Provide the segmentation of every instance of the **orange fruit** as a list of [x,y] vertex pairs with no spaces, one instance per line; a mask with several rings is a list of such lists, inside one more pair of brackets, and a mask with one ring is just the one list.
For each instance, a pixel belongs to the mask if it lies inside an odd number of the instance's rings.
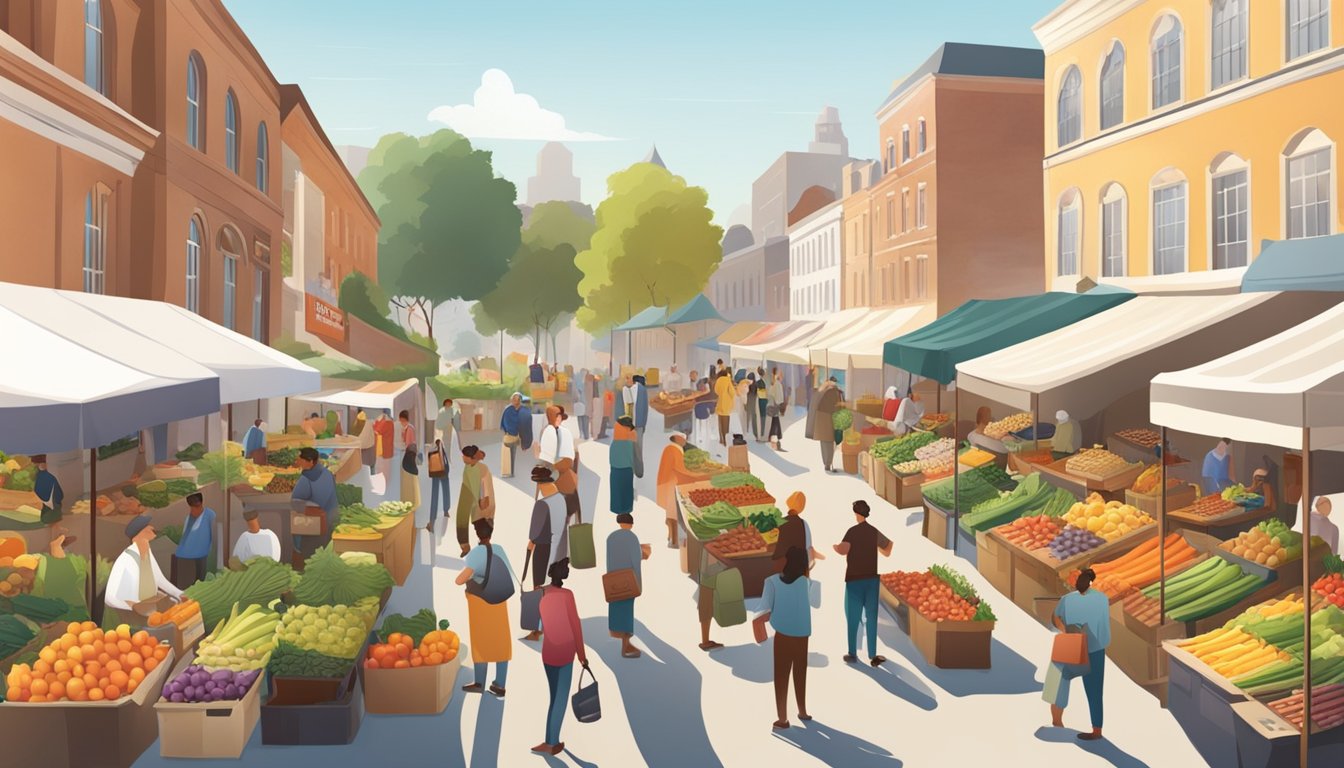
[[405,668],[409,668],[409,662],[404,659],[400,659],[395,662],[394,667],[400,669]]
[[145,660],[145,669],[147,672],[151,672],[155,669],[158,664],[159,660],[155,657],[151,657]]
[[121,691],[119,686],[113,685],[104,686],[104,694],[108,700],[117,700],[121,695]]
[[82,679],[86,689],[91,689],[98,686],[98,679],[92,674],[86,673]]
[[137,646],[142,646],[148,643],[150,638],[149,634],[145,630],[140,630],[130,637],[130,641]]
[[77,635],[82,630],[82,626],[80,622],[72,622],[67,625],[66,634]]
[[84,666],[86,674],[90,674],[96,677],[99,675],[102,670],[102,665],[96,661],[88,661]]
[[137,668],[143,666],[143,660],[140,654],[134,651],[132,651],[124,656],[122,660],[124,664],[129,664],[132,668]]
[[30,690],[34,696],[44,696],[48,693],[49,689],[48,683],[43,679],[36,679],[32,682]]
[[423,663],[422,658],[418,655],[413,655],[410,660],[410,667],[420,667]]
[[129,676],[123,671],[118,670],[116,671],[112,671],[109,675],[109,680],[112,685],[120,689],[125,689],[130,680]]
[[144,670],[138,666],[132,668],[128,671],[128,675],[132,682],[137,682],[142,681],[145,677],[145,670]]
[[169,647],[165,645],[160,645],[154,651],[154,658],[158,661],[163,661],[166,659],[169,649]]
[[104,665],[105,669],[110,672],[122,670],[122,664],[117,658],[113,658]]
[[102,689],[95,687],[88,689],[88,697],[90,701],[100,701],[104,699],[104,693]]
[[103,639],[105,643],[114,643],[118,640],[117,634],[115,630],[108,630],[103,634]]
[[86,645],[91,644],[93,640],[93,636],[92,631],[81,631],[78,635],[78,640],[81,645]]
[[133,678],[127,685],[126,693],[129,695],[134,693],[139,685],[139,681],[138,681]]
[[437,651],[429,653],[428,660],[431,665],[441,665],[444,661],[444,655]]
[[56,662],[57,658],[57,652],[53,647],[48,646],[41,649],[39,653],[39,658],[40,660],[49,664]]
[[64,671],[57,674],[57,681],[64,684],[73,678],[71,671]]
[[53,700],[59,700],[65,697],[66,689],[64,682],[57,681],[49,684],[48,693],[48,697]]
[[44,675],[52,671],[52,666],[46,661],[39,659],[33,666],[34,673],[40,675]]
[[71,678],[66,685],[66,692],[69,697],[73,699],[83,695],[86,691],[86,686],[84,680],[77,678]]
[[130,641],[126,639],[122,639],[117,641],[116,645],[120,654],[124,655],[132,651],[133,647]]

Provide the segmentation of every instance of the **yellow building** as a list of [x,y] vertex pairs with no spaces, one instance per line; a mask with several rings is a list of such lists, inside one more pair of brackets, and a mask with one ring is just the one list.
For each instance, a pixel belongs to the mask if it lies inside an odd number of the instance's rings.
[[[1084,276],[1097,282],[1136,283],[1133,278],[1243,268],[1258,255],[1261,241],[1332,234],[1339,231],[1341,189],[1335,143],[1344,139],[1344,8],[1322,0],[1068,0],[1033,28],[1046,53],[1044,193],[1047,288],[1072,290]],[[1148,282],[1181,282],[1177,277]]]

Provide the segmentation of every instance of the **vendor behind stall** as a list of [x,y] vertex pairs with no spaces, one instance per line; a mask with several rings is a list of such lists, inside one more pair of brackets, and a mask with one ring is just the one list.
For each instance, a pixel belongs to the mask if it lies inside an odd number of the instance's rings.
[[1269,472],[1266,468],[1260,467],[1253,472],[1251,484],[1247,490],[1263,497],[1264,501],[1263,508],[1275,514],[1278,509],[1275,491],[1273,485],[1268,478]]
[[314,509],[320,509],[326,519],[322,534],[315,536],[294,536],[294,549],[306,557],[328,542],[337,520],[338,508],[335,479],[327,468],[322,465],[318,451],[311,447],[305,447],[300,450],[297,463],[302,472],[291,495],[292,505],[297,512],[301,508],[309,514],[315,514]]
[[1059,410],[1056,414],[1056,429],[1052,439],[1052,455],[1057,459],[1074,454],[1081,450],[1082,444],[1082,436],[1080,427],[1065,410]]
[[281,547],[277,536],[272,530],[262,530],[260,523],[258,510],[252,509],[242,513],[248,529],[239,536],[233,551],[233,555],[230,561],[230,567],[234,567],[234,559],[241,565],[256,557],[265,557],[278,562],[281,556]]
[[37,454],[30,457],[37,469],[34,479],[33,493],[39,498],[41,505],[41,523],[48,525],[55,533],[55,526],[60,520],[62,516],[63,490],[58,480],[48,471],[46,454]]
[[264,466],[267,462],[267,441],[263,419],[257,418],[245,434],[243,442],[243,452],[255,465]]
[[925,412],[925,406],[922,401],[922,397],[918,393],[911,391],[906,398],[901,401],[894,417],[888,425],[895,435],[903,435],[915,429],[923,419]]
[[197,492],[186,496],[189,512],[183,523],[182,534],[174,555],[174,581],[180,587],[184,588],[204,579],[206,575],[208,557],[214,546],[213,539],[216,515],[215,511],[205,506],[202,493]]
[[131,544],[118,556],[112,567],[105,590],[105,605],[110,615],[104,617],[104,626],[115,626],[123,623],[135,626],[145,626],[145,618],[163,598],[160,592],[180,601],[183,593],[165,577],[150,550],[150,542],[157,536],[149,515],[138,515],[127,524],[125,533]]
[[1206,454],[1202,470],[1203,486],[1202,490],[1206,494],[1216,494],[1232,485],[1234,481],[1231,471],[1230,438],[1222,438],[1214,448]]

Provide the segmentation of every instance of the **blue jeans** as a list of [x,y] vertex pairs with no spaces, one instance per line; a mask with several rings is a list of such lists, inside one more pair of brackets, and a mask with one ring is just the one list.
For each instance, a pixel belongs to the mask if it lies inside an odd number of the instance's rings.
[[861,617],[866,621],[866,633],[867,647],[870,658],[877,656],[877,616],[879,581],[878,577],[859,581],[847,582],[845,586],[845,612],[848,630],[847,634],[849,655],[856,656],[858,630]]
[[[496,663],[496,676],[493,683],[501,688],[505,688],[508,670],[509,662],[505,661]],[[474,675],[474,682],[478,685],[484,686],[486,681],[488,667],[488,663],[477,663],[473,665]]]
[[560,666],[544,665],[550,692],[550,703],[547,715],[545,743],[553,745],[560,743],[560,730],[567,706],[569,693],[571,685],[574,662]]
[[444,515],[447,520],[451,504],[450,475],[446,473],[441,477],[430,477],[431,490],[430,519],[431,526],[436,520],[439,507],[440,490],[442,490]]
[[1106,657],[1104,649],[1089,653],[1089,666],[1085,671],[1081,666],[1053,664],[1058,670],[1062,679],[1052,703],[1062,709],[1067,707],[1069,696],[1069,690],[1072,679],[1082,676],[1084,690],[1088,701],[1092,726],[1097,729],[1101,729],[1103,724],[1103,687]]

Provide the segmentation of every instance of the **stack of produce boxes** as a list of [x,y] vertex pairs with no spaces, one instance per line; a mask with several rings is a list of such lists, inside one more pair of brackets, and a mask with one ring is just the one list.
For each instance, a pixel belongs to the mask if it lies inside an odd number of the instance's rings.
[[[999,498],[1003,491],[1012,491],[1016,485],[1003,469],[992,463],[961,472],[958,478],[950,477],[924,485],[922,491],[925,514],[923,533],[926,538],[945,547],[949,526],[956,524],[955,514],[969,514],[980,504]],[[968,544],[973,547],[973,529],[968,528],[965,535]]]
[[733,471],[715,475],[710,480],[678,487],[686,528],[693,543],[690,564],[691,575],[699,580],[710,578],[723,569],[736,568],[742,574],[744,597],[760,597],[764,581],[773,571],[772,555],[779,528],[785,517],[776,506],[776,498],[767,492],[762,481],[750,473]]
[[909,635],[928,663],[943,669],[988,669],[991,665],[992,633],[996,618],[989,604],[983,601],[965,577],[948,567],[935,565],[923,572],[892,572],[881,576],[881,600],[903,618],[908,619]]
[[374,555],[378,562],[387,567],[397,585],[404,584],[414,563],[412,554],[415,531],[413,515],[414,507],[410,502],[384,501],[372,510],[360,502],[341,507],[338,522],[332,533],[332,542],[337,553],[366,552]]

